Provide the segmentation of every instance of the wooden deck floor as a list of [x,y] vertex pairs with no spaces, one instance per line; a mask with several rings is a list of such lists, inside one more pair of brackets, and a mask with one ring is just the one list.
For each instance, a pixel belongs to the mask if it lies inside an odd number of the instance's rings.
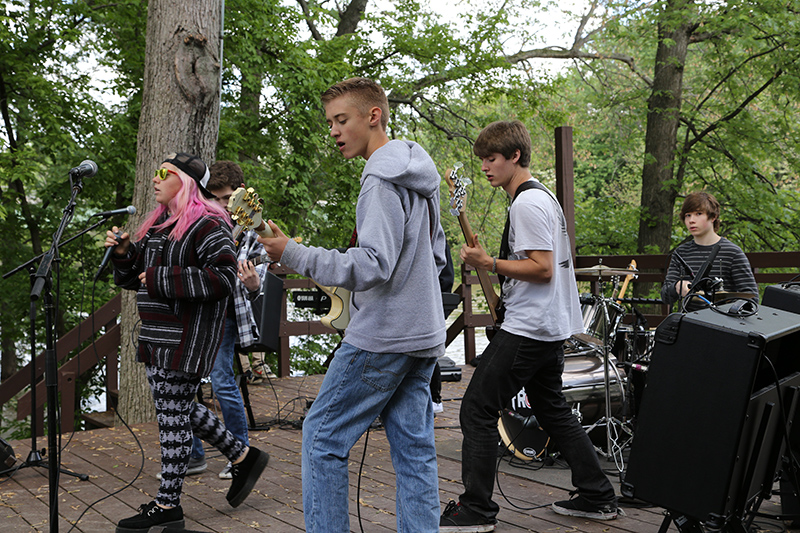
[[[230,508],[224,497],[230,482],[216,476],[227,461],[214,450],[208,451],[209,470],[186,479],[182,502],[188,530],[223,532],[254,531],[295,532],[303,530],[300,454],[301,438],[299,423],[307,399],[315,397],[323,376],[278,379],[248,388],[257,425],[271,424],[271,430],[250,431],[251,442],[270,453],[270,464],[249,498],[239,508]],[[157,427],[152,423],[133,427],[133,434],[124,427],[81,432],[63,437],[62,467],[90,476],[88,482],[61,474],[58,495],[59,531],[112,532],[118,520],[134,514],[138,506],[151,500],[158,488],[159,454]],[[626,515],[608,523],[560,516],[547,507],[552,501],[568,498],[569,470],[552,466],[537,471],[515,467],[503,462],[495,499],[501,507],[497,532],[517,532],[656,533],[663,519],[661,508],[623,507]],[[350,463],[350,510],[352,531],[395,531],[395,480],[384,431],[370,431],[360,488],[360,501],[356,497],[364,438],[354,447]],[[0,501],[2,505],[3,531],[49,531],[49,484],[47,468],[33,467],[21,469],[11,477],[0,477]],[[443,382],[444,413],[436,416],[436,434],[439,453],[440,499],[442,507],[461,493],[459,452],[461,435],[458,426],[459,401],[473,372],[467,365],[460,382]],[[30,449],[30,441],[11,442],[19,461],[25,460]],[[782,531],[780,524],[759,521],[763,531]],[[761,511],[780,512],[777,503],[766,501]],[[613,472],[614,464],[603,459],[604,467]],[[45,439],[39,441],[38,448],[47,447]],[[668,531],[677,531],[673,524]]]

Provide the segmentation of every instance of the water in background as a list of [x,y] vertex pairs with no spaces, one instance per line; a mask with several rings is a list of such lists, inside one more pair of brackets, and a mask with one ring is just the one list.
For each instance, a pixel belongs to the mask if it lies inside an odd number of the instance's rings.
[[[455,338],[447,348],[445,355],[451,359],[458,366],[462,366],[465,364],[464,341],[464,333],[462,332]],[[485,333],[485,327],[475,328],[475,334],[476,356],[480,356],[489,343]],[[446,322],[448,328],[460,314],[460,309],[456,309],[448,318]]]

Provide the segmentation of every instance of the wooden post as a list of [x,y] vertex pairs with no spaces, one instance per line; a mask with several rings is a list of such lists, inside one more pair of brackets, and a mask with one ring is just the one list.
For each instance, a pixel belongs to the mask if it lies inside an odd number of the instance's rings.
[[555,129],[555,153],[556,175],[556,195],[562,207],[566,220],[568,233],[572,247],[573,264],[576,256],[575,225],[574,190],[574,169],[572,128],[568,126],[562,126]]

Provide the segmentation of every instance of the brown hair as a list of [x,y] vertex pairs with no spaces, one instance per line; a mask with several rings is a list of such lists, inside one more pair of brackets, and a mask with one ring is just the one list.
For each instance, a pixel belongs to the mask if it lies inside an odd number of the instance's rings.
[[334,85],[321,94],[321,103],[325,106],[333,100],[341,96],[348,95],[351,99],[354,106],[363,114],[368,114],[373,107],[377,107],[381,109],[381,126],[385,130],[387,126],[389,117],[389,108],[388,99],[382,87],[376,82],[366,78],[356,77],[345,80]]
[[474,154],[481,158],[488,157],[492,154],[499,153],[507,159],[512,159],[517,149],[520,151],[519,165],[525,169],[530,165],[531,150],[531,140],[529,132],[523,123],[518,120],[513,121],[497,121],[490,124],[481,131],[473,147]]
[[224,160],[215,162],[209,169],[210,173],[210,178],[207,187],[210,190],[218,190],[228,186],[235,190],[241,186],[244,181],[244,175],[240,166],[236,162]]
[[705,191],[697,191],[688,195],[684,201],[680,213],[681,220],[685,219],[686,214],[700,212],[705,213],[709,219],[713,219],[713,228],[716,234],[719,229],[720,204],[713,195]]

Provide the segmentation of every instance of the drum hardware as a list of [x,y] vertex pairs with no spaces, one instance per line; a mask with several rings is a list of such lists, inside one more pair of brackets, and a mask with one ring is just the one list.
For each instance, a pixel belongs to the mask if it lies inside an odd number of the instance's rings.
[[[598,419],[604,411],[605,391],[603,363],[599,356],[599,351],[593,350],[565,357],[564,364],[562,391],[575,416],[582,425],[585,420],[592,422]],[[501,439],[507,450],[520,459],[529,461],[542,458],[548,446],[553,450],[549,435],[541,428],[526,394],[524,387],[517,395],[512,398],[510,408],[503,410],[498,421],[498,428]],[[612,384],[612,400],[618,406],[623,404],[621,399],[624,393],[624,382],[618,378]]]
[[[562,391],[573,412],[588,434],[597,427],[606,427],[606,451],[598,449],[599,453],[614,460],[620,474],[624,471],[623,451],[631,442],[633,435],[630,422],[623,412],[623,421],[611,414],[628,407],[628,379],[623,369],[643,369],[649,363],[650,339],[639,350],[640,338],[632,332],[629,338],[622,339],[625,343],[621,351],[611,354],[619,335],[618,331],[626,329],[621,324],[626,312],[622,305],[628,282],[636,277],[635,262],[626,270],[613,269],[600,265],[586,269],[575,269],[576,274],[595,275],[599,278],[600,296],[580,294],[584,331],[565,340],[564,348],[565,362]],[[517,458],[530,461],[541,459],[550,443],[550,438],[539,423],[529,405],[523,389],[512,403],[512,409],[505,409],[498,420],[498,429],[502,440],[508,450]],[[603,278],[614,278],[620,276],[627,276],[619,293],[615,296],[619,280],[614,280],[611,299],[603,296]],[[637,353],[644,350],[646,361]]]
[[[619,302],[624,296],[629,281],[636,277],[637,269],[633,261],[626,270],[613,269],[601,264],[585,269],[576,269],[576,274],[597,275],[601,296],[595,297],[591,310],[584,311],[584,323],[586,334],[601,341],[596,347],[602,356],[604,375],[605,414],[586,429],[587,433],[603,425],[606,429],[606,451],[598,450],[602,455],[613,459],[621,479],[624,468],[623,450],[631,442],[633,434],[627,421],[618,419],[612,415],[611,386],[611,373],[614,372],[618,384],[623,382],[618,365],[611,363],[611,338],[616,332],[625,314],[625,310]],[[615,278],[612,290],[612,298],[603,297],[603,277]],[[617,276],[626,276],[622,290],[614,297],[618,280]],[[622,405],[627,405],[624,388],[622,388]]]

